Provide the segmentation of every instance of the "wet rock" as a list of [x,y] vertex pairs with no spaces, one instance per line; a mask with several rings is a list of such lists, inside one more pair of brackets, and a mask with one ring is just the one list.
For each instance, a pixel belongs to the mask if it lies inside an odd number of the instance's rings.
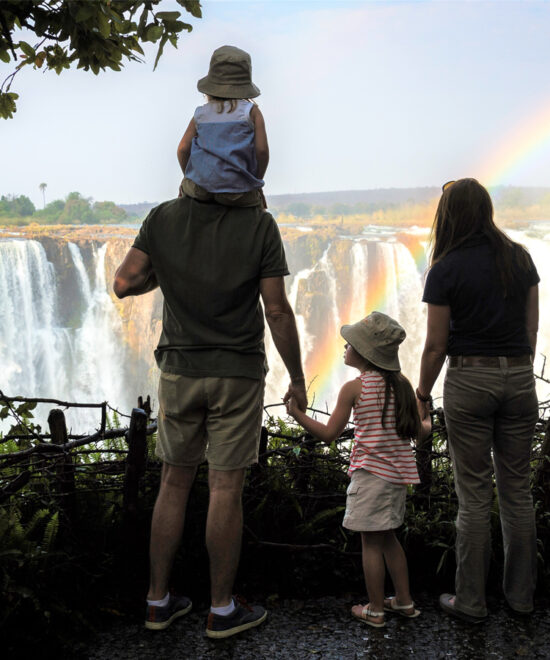
[[114,622],[72,651],[75,657],[87,660],[174,659],[190,658],[194,660],[237,658],[245,660],[321,658],[329,660],[353,660],[363,658],[378,660],[409,658],[473,660],[477,659],[550,658],[550,600],[538,601],[535,612],[530,617],[515,617],[503,602],[493,601],[487,623],[475,627],[447,616],[439,610],[436,595],[424,594],[416,598],[416,605],[423,613],[413,621],[388,613],[386,628],[374,629],[350,617],[351,605],[362,601],[360,597],[332,598],[272,603],[266,624],[225,640],[214,641],[204,637],[207,610],[195,611],[174,623],[169,629],[156,633],[145,630],[140,622]]

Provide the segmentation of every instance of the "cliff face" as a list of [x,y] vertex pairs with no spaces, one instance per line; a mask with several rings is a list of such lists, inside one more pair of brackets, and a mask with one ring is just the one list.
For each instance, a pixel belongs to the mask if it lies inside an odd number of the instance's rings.
[[[320,376],[319,370],[341,362],[340,325],[358,320],[374,308],[408,320],[407,309],[414,306],[407,329],[410,336],[415,337],[410,325],[414,325],[421,293],[420,277],[414,258],[415,251],[422,251],[421,241],[426,237],[392,231],[391,236],[379,235],[346,234],[343,225],[333,225],[306,230],[288,226],[281,229],[291,276],[286,279],[287,291],[299,320],[303,354],[308,381]],[[161,330],[162,318],[162,296],[159,290],[142,296],[117,299],[112,290],[115,271],[123,260],[135,237],[136,229],[111,227],[29,227],[10,235],[39,241],[53,270],[57,290],[55,315],[58,325],[78,333],[87,324],[87,333],[111,333],[105,340],[122,364],[118,368],[122,383],[128,383],[142,393],[154,392],[158,376],[153,355]],[[286,378],[280,361],[268,338],[269,361],[272,367],[271,378]],[[268,383],[266,400],[279,400],[279,384],[271,390]],[[103,360],[92,340],[86,349],[94,352],[93,359]],[[95,309],[90,320],[89,308]]]

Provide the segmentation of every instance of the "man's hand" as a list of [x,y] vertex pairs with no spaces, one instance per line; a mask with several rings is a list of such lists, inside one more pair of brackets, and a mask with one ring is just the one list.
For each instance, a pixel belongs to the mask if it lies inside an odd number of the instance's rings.
[[307,393],[305,387],[305,380],[295,383],[290,382],[288,390],[283,398],[283,403],[285,403],[287,407],[287,412],[292,415],[292,411],[297,409],[303,412],[307,407]]
[[417,396],[416,401],[417,407],[421,422],[424,423],[425,419],[430,419],[430,406],[429,401],[421,401]]

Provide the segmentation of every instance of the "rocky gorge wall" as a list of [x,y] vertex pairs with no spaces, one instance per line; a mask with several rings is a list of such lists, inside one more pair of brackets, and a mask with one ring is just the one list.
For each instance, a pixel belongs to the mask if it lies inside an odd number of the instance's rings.
[[[158,376],[153,354],[161,329],[162,297],[159,291],[118,301],[111,290],[114,274],[136,235],[136,228],[73,227],[36,227],[0,232],[0,358],[4,367],[1,388],[6,394],[49,397],[75,401],[108,401],[114,406],[129,412],[139,394],[151,394],[155,399]],[[346,233],[344,226],[323,227],[281,226],[291,276],[286,279],[287,292],[296,314],[310,397],[316,407],[331,409],[340,386],[355,374],[343,364],[343,343],[338,332],[342,324],[357,321],[375,308],[400,320],[408,335],[401,351],[402,370],[414,381],[417,376],[425,329],[425,311],[421,301],[426,259],[427,230],[365,227],[361,233]],[[266,343],[270,368],[266,390],[266,403],[278,403],[287,387],[287,374],[266,332]],[[548,233],[523,233],[513,237],[527,244],[540,270],[547,267]],[[74,418],[75,426],[97,424],[95,418]],[[541,310],[548,301],[548,287],[541,285]],[[539,349],[546,352],[548,341],[544,333]]]

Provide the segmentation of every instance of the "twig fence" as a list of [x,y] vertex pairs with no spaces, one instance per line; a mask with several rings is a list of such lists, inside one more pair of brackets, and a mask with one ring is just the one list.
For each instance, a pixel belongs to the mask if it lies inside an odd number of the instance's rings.
[[[0,392],[0,405],[7,406],[22,428],[28,432],[0,437],[0,444],[10,440],[33,445],[10,452],[0,453],[0,506],[19,492],[30,482],[34,471],[46,472],[63,517],[69,522],[76,516],[75,454],[124,454],[124,460],[102,460],[96,463],[111,475],[116,474],[122,476],[120,487],[123,493],[123,513],[129,523],[135,518],[138,510],[140,484],[147,470],[159,465],[148,460],[148,448],[147,437],[157,432],[157,420],[150,420],[151,408],[149,399],[139,398],[137,407],[132,410],[128,427],[107,429],[107,403],[86,404],[47,399],[33,399],[22,397],[9,397]],[[323,445],[309,434],[291,435],[269,430],[264,426],[261,431],[258,466],[252,469],[252,479],[269,466],[270,458],[292,456],[298,468],[293,485],[297,493],[312,498],[332,498],[337,494],[308,491],[309,470]],[[101,408],[101,426],[95,433],[86,436],[68,435],[63,409],[53,408],[48,415],[49,434],[36,433],[31,425],[27,426],[18,416],[14,407],[15,403],[48,403],[68,408]],[[434,435],[446,433],[442,408],[432,410],[433,433],[415,448],[417,465],[421,481],[414,491],[419,498],[428,497],[433,483],[434,462],[449,461],[446,449],[434,450]],[[546,419],[549,408],[548,401],[541,404],[541,415],[537,428],[538,446],[534,457],[535,467],[534,484],[540,491],[546,509],[550,509],[550,420]],[[336,442],[343,450],[341,459],[337,461],[344,475],[353,429],[349,427]],[[104,441],[124,437],[126,447],[122,449],[105,448],[101,446]],[[284,442],[270,443],[274,438]],[[96,449],[83,449],[94,444]],[[319,414],[328,414],[323,411],[313,410]],[[276,406],[266,406],[266,411]]]

